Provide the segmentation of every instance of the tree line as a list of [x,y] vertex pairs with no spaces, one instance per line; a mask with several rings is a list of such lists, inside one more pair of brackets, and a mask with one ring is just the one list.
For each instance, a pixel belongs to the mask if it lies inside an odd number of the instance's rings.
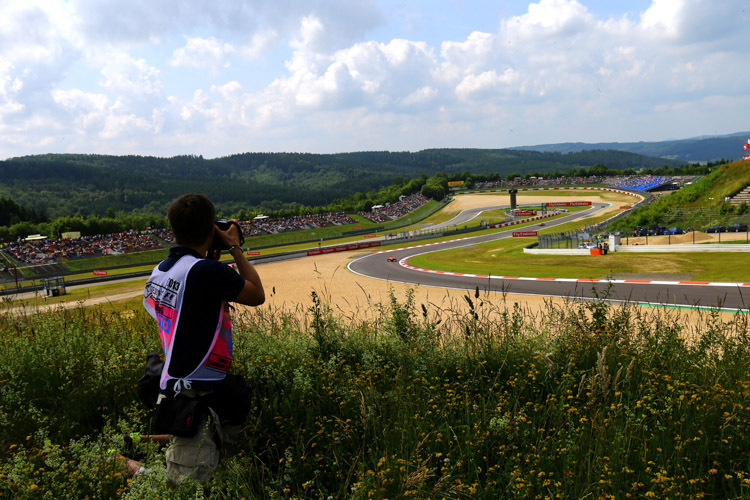
[[333,154],[287,153],[246,153],[211,159],[190,155],[162,158],[135,155],[123,156],[61,154],[35,155],[0,161],[0,196],[9,198],[29,210],[44,211],[52,218],[75,214],[104,216],[107,210],[130,213],[162,213],[172,199],[186,192],[198,191],[207,194],[220,209],[230,212],[245,207],[263,210],[279,210],[299,206],[314,207],[327,205],[360,192],[376,192],[397,177],[412,179],[443,172],[448,176],[470,171],[477,175],[497,173],[504,176],[516,172],[549,174],[604,164],[616,169],[657,169],[665,165],[673,168],[683,163],[614,151],[588,151],[566,154],[530,151],[469,149],[432,149],[416,152],[364,152]]
[[[260,214],[277,217],[336,212],[352,213],[369,211],[373,205],[396,202],[402,196],[420,192],[429,198],[440,200],[447,195],[449,182],[460,180],[470,186],[473,182],[511,180],[517,177],[581,177],[637,174],[676,175],[699,175],[710,170],[713,165],[664,164],[646,168],[613,168],[599,162],[589,166],[563,168],[561,161],[535,171],[527,167],[537,158],[559,157],[569,161],[573,155],[504,150],[455,150],[447,149],[408,153],[371,152],[334,155],[251,153],[209,161],[197,156],[174,157],[168,160],[148,157],[106,157],[94,155],[45,155],[8,160],[0,163],[0,197],[4,219],[0,219],[0,240],[9,241],[32,234],[43,234],[53,238],[71,230],[89,235],[167,227],[166,208],[171,200],[186,192],[202,192],[214,200],[219,216],[248,220]],[[476,166],[488,162],[483,168],[420,174],[410,178],[395,167],[409,163],[433,171],[441,166]],[[322,185],[347,187],[331,191],[340,195],[324,203],[316,203],[315,187],[305,187],[306,178],[324,178]],[[498,157],[524,158],[521,169],[499,169],[488,171]],[[48,199],[50,204],[58,203],[49,211],[59,216],[49,218],[45,209],[34,208],[38,199]],[[351,193],[352,185],[374,186]],[[26,193],[13,200],[7,192]],[[499,162],[494,164],[519,167],[518,163]],[[15,191],[5,187],[10,179],[14,182]],[[23,186],[34,182],[34,190],[24,190]],[[244,163],[249,168],[237,169],[237,163]],[[80,208],[60,208],[74,203]],[[271,185],[272,174],[280,184]],[[589,152],[582,152],[578,157],[588,157]],[[334,163],[324,165],[323,158]],[[391,175],[386,184],[383,175]],[[639,156],[628,153],[625,157]]]

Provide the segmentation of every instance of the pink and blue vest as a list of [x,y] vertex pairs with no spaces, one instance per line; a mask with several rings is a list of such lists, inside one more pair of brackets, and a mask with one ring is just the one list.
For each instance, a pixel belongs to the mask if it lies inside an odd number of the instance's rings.
[[182,388],[190,389],[192,381],[218,382],[224,379],[231,365],[232,347],[231,331],[232,327],[228,302],[222,301],[218,322],[213,333],[213,339],[201,362],[186,377],[178,378],[169,375],[169,368],[175,343],[180,341],[179,334],[180,328],[189,328],[189,325],[180,326],[181,311],[185,290],[185,284],[189,271],[200,259],[192,255],[184,255],[167,272],[155,268],[145,286],[143,303],[145,308],[157,322],[165,358],[165,362],[160,382],[160,389],[165,390],[170,380],[175,380],[174,391],[178,394]]

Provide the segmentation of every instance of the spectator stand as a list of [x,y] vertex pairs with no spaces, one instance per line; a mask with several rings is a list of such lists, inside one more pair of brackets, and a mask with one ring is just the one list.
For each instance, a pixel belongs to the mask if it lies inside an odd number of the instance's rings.
[[403,217],[419,208],[428,202],[430,199],[420,193],[415,193],[408,196],[401,196],[398,202],[393,203],[389,203],[385,205],[377,205],[373,206],[370,212],[359,212],[359,215],[368,219],[376,223],[386,223]]

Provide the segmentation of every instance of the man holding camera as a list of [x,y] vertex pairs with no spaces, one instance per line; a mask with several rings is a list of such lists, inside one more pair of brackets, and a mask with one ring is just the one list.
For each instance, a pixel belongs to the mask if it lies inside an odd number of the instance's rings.
[[[171,444],[167,451],[167,474],[170,480],[177,481],[182,475],[204,480],[210,477],[218,463],[222,421],[226,423],[223,411],[232,412],[239,401],[227,401],[237,396],[236,385],[240,385],[240,393],[248,389],[241,377],[228,375],[232,355],[231,318],[229,314],[229,301],[256,307],[264,303],[265,293],[258,273],[243,254],[241,230],[236,223],[227,223],[222,230],[216,225],[214,205],[204,195],[186,194],[173,201],[168,210],[168,218],[178,246],[171,248],[168,257],[153,270],[144,290],[144,307],[157,322],[165,359],[159,382],[160,391],[154,417],[155,431],[171,434]],[[226,249],[234,259],[237,271],[218,261],[222,249]]]

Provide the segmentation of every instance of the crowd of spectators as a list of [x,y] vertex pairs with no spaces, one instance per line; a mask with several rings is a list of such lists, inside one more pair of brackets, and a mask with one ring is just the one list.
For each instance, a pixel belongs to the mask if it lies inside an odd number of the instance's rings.
[[[24,264],[46,264],[87,257],[135,252],[161,248],[175,244],[175,238],[170,228],[162,228],[143,231],[133,230],[121,233],[71,238],[45,238],[29,239],[6,243],[0,242],[0,251]],[[357,222],[342,212],[334,213],[278,218],[263,218],[239,223],[246,237],[336,225],[351,224]]]
[[668,183],[680,182],[681,177],[643,175],[645,176],[630,176],[616,179],[609,183],[608,185],[615,188],[642,191],[646,191]]
[[535,177],[527,178],[518,178],[511,180],[503,180],[474,183],[474,188],[481,189],[520,187],[530,187],[572,185],[604,185],[615,188],[645,191],[669,183],[682,184],[692,177],[686,176],[661,176],[644,175],[640,176],[616,176],[562,177],[550,178]]
[[72,238],[43,238],[5,243],[0,243],[0,249],[19,261],[28,264],[42,264],[87,257],[135,252],[159,248],[163,245],[149,233],[131,230],[127,232]]
[[355,223],[356,221],[342,212],[318,214],[310,214],[303,216],[296,216],[280,218],[264,218],[261,216],[247,222],[243,222],[241,226],[245,235],[275,234],[290,231],[305,229],[313,229],[335,225],[342,225]]
[[[18,261],[28,264],[40,264],[93,256],[143,251],[168,246],[175,243],[171,228],[142,231],[133,230],[121,233],[73,238],[44,238],[4,243],[0,242],[0,250]],[[677,176],[607,176],[574,177],[564,176],[552,178],[535,177],[483,182],[476,182],[473,187],[477,189],[601,184],[616,188],[645,191],[668,183],[683,184],[691,177]],[[343,212],[276,218],[259,216],[252,220],[239,223],[246,237],[339,225],[352,224],[357,222]],[[429,199],[420,193],[402,197],[398,202],[375,206],[370,212],[361,212],[358,214],[376,223],[384,223],[404,216],[425,204]]]
[[504,180],[481,182],[476,182],[473,188],[482,189],[494,188],[527,187],[554,186],[586,185],[589,184],[602,184],[606,178],[598,176],[584,177],[577,176],[573,177],[562,176],[554,178],[533,177],[529,178],[518,178],[511,180]]
[[164,241],[170,244],[176,243],[174,235],[171,228],[161,228],[149,230],[151,234],[159,239]]
[[376,223],[382,223],[402,217],[425,204],[429,199],[420,193],[415,193],[408,196],[401,197],[399,201],[381,206],[374,206],[370,212],[361,212],[358,214]]

